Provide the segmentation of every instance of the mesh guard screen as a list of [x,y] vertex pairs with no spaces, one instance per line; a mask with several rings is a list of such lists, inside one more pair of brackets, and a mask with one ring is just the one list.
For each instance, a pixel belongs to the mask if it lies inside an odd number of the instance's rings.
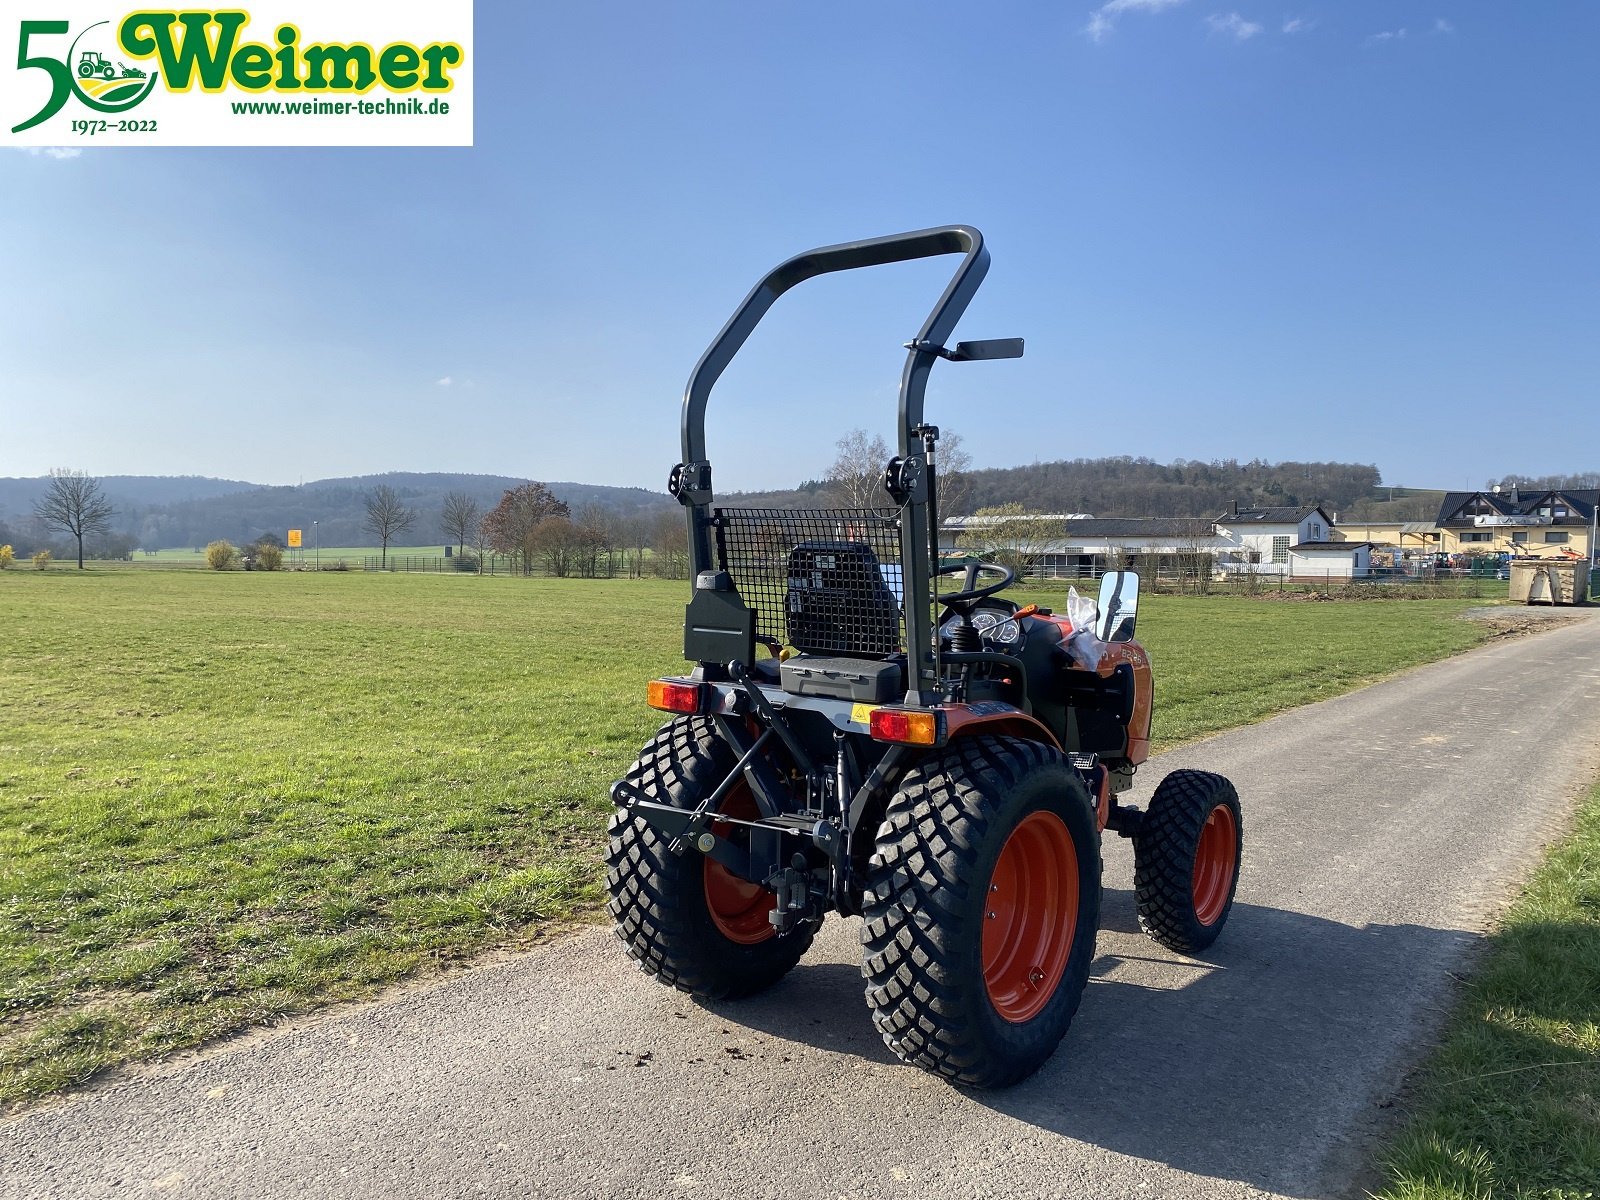
[[899,520],[893,511],[861,509],[720,509],[713,512],[719,566],[728,572],[748,606],[756,610],[758,634],[791,644],[804,653],[883,657],[899,652],[903,643]]

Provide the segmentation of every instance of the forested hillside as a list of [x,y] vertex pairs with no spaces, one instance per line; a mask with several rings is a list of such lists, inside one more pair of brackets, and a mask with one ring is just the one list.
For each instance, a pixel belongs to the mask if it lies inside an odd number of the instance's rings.
[[[1076,512],[1119,517],[1213,517],[1225,511],[1230,503],[1279,506],[1317,503],[1341,512],[1374,495],[1380,475],[1373,465],[1326,462],[1185,461],[1162,464],[1147,458],[1114,457],[1066,460],[970,471],[954,493],[959,499],[944,516],[1016,502],[1033,511],[1060,513]],[[808,481],[792,491],[739,494],[737,503],[794,506],[828,503],[831,488],[823,481]]]

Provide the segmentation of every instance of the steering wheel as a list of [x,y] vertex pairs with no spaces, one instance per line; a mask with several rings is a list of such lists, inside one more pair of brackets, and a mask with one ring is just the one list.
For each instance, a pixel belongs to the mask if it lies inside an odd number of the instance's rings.
[[972,586],[962,591],[937,596],[937,600],[942,605],[958,609],[995,594],[1014,583],[1016,577],[1013,571],[1002,564],[987,562],[956,562],[940,568],[933,574],[940,576],[962,573],[972,570],[974,575],[997,573],[1002,577],[996,582],[982,586]]

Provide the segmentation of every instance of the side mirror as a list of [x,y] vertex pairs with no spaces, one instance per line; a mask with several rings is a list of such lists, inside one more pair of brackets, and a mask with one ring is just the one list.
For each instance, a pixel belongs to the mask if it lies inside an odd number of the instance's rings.
[[1024,353],[1024,339],[1014,338],[958,342],[951,356],[953,361],[977,361],[1022,358]]
[[1096,635],[1104,642],[1123,642],[1131,640],[1134,635],[1140,577],[1133,571],[1113,571],[1103,577],[1098,600],[1099,615],[1096,626]]

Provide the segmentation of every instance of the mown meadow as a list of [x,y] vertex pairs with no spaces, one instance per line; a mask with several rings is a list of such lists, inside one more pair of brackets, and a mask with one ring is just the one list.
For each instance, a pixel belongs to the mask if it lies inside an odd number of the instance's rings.
[[[608,788],[659,720],[642,702],[646,679],[680,667],[683,582],[307,572],[229,573],[121,568],[0,572],[0,1101],[19,1101],[72,1085],[117,1062],[148,1058],[376,988],[495,947],[515,947],[598,909]],[[1484,632],[1458,615],[1471,601],[1286,604],[1227,598],[1144,597],[1138,619],[1157,668],[1156,741],[1165,746],[1249,721],[1475,645]]]

